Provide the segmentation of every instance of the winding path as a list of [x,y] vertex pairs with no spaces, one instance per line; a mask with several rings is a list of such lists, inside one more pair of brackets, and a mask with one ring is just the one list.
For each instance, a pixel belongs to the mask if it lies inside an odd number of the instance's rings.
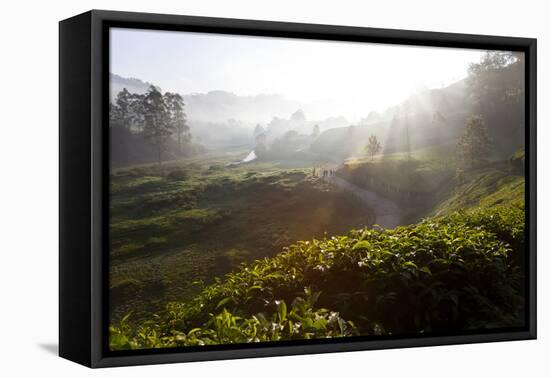
[[375,223],[384,228],[393,228],[401,224],[402,215],[401,208],[394,202],[376,193],[362,188],[338,176],[332,176],[326,180],[341,188],[352,193],[374,211],[375,215]]

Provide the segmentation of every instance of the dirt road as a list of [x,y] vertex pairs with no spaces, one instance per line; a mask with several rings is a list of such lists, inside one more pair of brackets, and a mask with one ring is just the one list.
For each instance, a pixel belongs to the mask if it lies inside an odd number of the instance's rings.
[[342,189],[350,192],[364,202],[366,206],[373,210],[376,218],[375,223],[384,228],[393,228],[401,224],[402,214],[401,207],[394,202],[374,192],[361,188],[356,185],[349,182],[335,175],[326,180],[330,182]]

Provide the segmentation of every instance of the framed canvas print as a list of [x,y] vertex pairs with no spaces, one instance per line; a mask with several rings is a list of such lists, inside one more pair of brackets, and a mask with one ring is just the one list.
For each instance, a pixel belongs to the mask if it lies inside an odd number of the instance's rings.
[[536,338],[536,142],[536,43],[534,39],[103,11],[92,11],[60,22],[60,356],[94,367],[529,339]]

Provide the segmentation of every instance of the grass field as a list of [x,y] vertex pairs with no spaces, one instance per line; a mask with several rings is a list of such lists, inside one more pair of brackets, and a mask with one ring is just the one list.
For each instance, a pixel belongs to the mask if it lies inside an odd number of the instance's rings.
[[510,203],[458,212],[441,217],[425,219],[417,224],[382,230],[365,228],[342,235],[298,242],[289,246],[276,256],[255,261],[217,281],[188,302],[175,302],[146,322],[134,324],[130,315],[110,327],[110,345],[113,350],[172,347],[338,337],[444,333],[521,326],[525,324],[524,299],[522,292],[523,272],[516,263],[522,260],[525,246],[523,199]]
[[477,207],[483,207],[487,208],[517,201],[524,198],[525,188],[525,179],[523,175],[517,175],[511,174],[505,165],[501,164],[496,166],[481,168],[464,174],[463,182],[457,183],[455,187],[447,193],[447,198],[436,205],[431,214],[436,216],[441,215],[448,214],[454,211],[469,209]]
[[365,158],[350,159],[338,170],[338,175],[365,188],[395,197],[408,213],[404,226],[385,230],[371,227],[375,215],[360,201],[313,174],[312,167],[261,162],[239,165],[231,164],[238,156],[210,156],[156,165],[137,166],[114,170],[111,176],[111,348],[117,350],[293,339],[438,332],[523,325],[522,298],[524,235],[524,177],[504,161],[493,161],[457,176],[457,165],[441,157],[444,151],[425,151],[410,156],[398,154],[372,160]]
[[155,164],[114,169],[111,175],[110,291],[112,316],[114,321],[132,310],[135,318],[146,317],[153,312],[164,308],[169,301],[184,301],[200,291],[202,287],[235,268],[241,263],[276,254],[285,246],[302,239],[323,237],[325,233],[336,234],[371,224],[373,217],[369,210],[355,198],[339,191],[313,175],[310,167],[287,167],[272,163],[254,163],[239,165],[227,165],[237,157],[231,155],[219,157],[213,156],[166,163],[160,168]]
[[378,156],[374,159],[359,157],[348,159],[338,174],[357,185],[382,194],[397,201],[403,207],[405,223],[415,223],[423,217],[443,215],[462,209],[469,209],[480,205],[488,207],[524,196],[524,176],[507,161],[493,159],[474,170],[462,170],[451,152],[454,145],[443,145],[413,151],[409,154],[399,153]]

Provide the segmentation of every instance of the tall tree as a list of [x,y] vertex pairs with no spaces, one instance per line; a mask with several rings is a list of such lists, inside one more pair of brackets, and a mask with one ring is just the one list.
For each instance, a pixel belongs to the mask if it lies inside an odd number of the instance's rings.
[[297,123],[302,123],[306,121],[306,117],[304,111],[301,109],[299,109],[291,115],[290,120]]
[[260,135],[265,133],[265,129],[259,124],[257,124],[253,132],[253,136],[256,138]]
[[481,163],[485,161],[490,152],[491,143],[489,138],[483,121],[481,117],[476,116],[471,118],[467,121],[464,133],[460,138],[457,145],[458,158],[464,162],[464,164],[468,166],[472,169],[476,168]]
[[380,151],[381,147],[380,143],[375,135],[370,135],[368,143],[365,147],[365,152],[370,155],[371,159],[372,160],[373,160],[375,155]]
[[469,88],[472,99],[479,110],[484,110],[488,112],[492,112],[499,111],[502,105],[507,105],[516,104],[523,100],[524,82],[524,63],[522,55],[510,52],[487,52],[482,58],[480,62],[471,64],[468,69],[468,77],[466,82]]
[[137,129],[137,132],[143,132],[145,124],[145,111],[144,107],[145,101],[145,94],[131,93],[129,100],[130,125],[131,130],[133,128]]
[[266,142],[267,140],[266,135],[265,133],[261,133],[255,136],[255,146],[254,151],[257,157],[261,158],[266,154],[267,150],[267,146]]
[[183,98],[180,94],[167,92],[164,96],[167,107],[169,113],[170,121],[177,134],[177,140],[180,153],[182,152],[182,145],[190,141],[191,137],[190,129],[186,122],[186,115],[184,111],[184,102]]
[[315,139],[316,138],[320,135],[320,129],[318,124],[316,124],[316,126],[315,124],[313,128],[312,135]]
[[109,105],[109,126],[111,127],[115,125],[119,125],[120,118],[120,110],[118,106],[112,102],[110,102]]
[[130,103],[131,95],[127,89],[123,87],[123,90],[118,93],[115,102],[118,109],[118,115],[120,124],[125,128],[129,129],[131,124],[130,107]]
[[143,131],[143,136],[156,148],[159,167],[162,162],[162,154],[165,150],[166,144],[175,131],[175,125],[171,122],[170,113],[163,96],[154,86],[150,86],[148,91],[142,100],[144,100],[143,105],[145,112],[145,123]]
[[507,156],[523,146],[524,135],[525,103],[525,65],[523,53],[492,51],[485,54],[480,61],[469,66],[466,82],[469,96],[473,109],[474,114],[479,114],[483,119],[490,135],[494,142],[494,146],[503,157]]

